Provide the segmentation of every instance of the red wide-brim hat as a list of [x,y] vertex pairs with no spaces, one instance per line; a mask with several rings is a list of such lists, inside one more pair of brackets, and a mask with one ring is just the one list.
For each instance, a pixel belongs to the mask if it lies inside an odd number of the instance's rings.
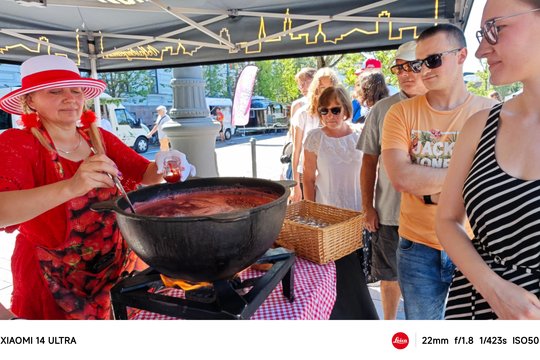
[[27,59],[21,66],[22,87],[7,94],[0,99],[0,108],[8,113],[22,115],[23,111],[21,100],[21,96],[40,90],[55,88],[80,88],[87,99],[92,99],[98,96],[104,92],[107,86],[105,82],[94,79],[81,77],[78,69],[73,61],[65,57],[50,55],[44,55]]

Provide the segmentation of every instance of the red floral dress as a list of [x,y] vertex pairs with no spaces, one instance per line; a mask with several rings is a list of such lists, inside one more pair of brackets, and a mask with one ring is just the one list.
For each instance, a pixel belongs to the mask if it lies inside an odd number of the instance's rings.
[[[104,189],[94,189],[85,195],[71,200],[19,225],[8,227],[7,231],[19,230],[12,259],[13,286],[12,311],[20,317],[30,319],[106,319],[110,317],[110,303],[109,290],[124,272],[132,270],[135,258],[124,242],[117,227],[114,212],[97,213],[88,209],[92,203],[107,200],[116,196],[116,188]],[[0,191],[20,190],[29,189],[71,178],[82,163],[67,160],[44,148],[29,131],[12,129],[0,134]],[[106,153],[116,164],[123,175],[123,185],[129,192],[140,182],[149,162],[124,144],[112,134],[102,131]]]

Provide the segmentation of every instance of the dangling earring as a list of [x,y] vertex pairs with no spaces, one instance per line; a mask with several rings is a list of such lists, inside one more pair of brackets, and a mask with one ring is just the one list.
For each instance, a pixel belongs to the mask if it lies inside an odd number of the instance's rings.
[[37,113],[35,112],[31,112],[33,113],[25,114],[21,115],[20,121],[20,125],[21,125],[26,129],[30,129],[34,127],[39,127],[39,117]]
[[88,129],[91,125],[92,123],[96,121],[96,115],[93,111],[89,110],[85,110],[82,114],[80,120],[81,120],[82,128],[84,129]]

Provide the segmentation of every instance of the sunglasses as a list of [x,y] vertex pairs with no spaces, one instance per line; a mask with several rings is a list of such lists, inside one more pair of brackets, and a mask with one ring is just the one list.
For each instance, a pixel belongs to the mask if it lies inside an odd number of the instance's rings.
[[330,111],[333,115],[338,115],[341,113],[342,109],[341,107],[334,107],[330,108],[322,107],[318,109],[319,114],[324,116],[329,114]]
[[392,66],[390,69],[390,70],[393,74],[398,75],[402,73],[403,72],[412,72],[413,70],[412,65],[411,67],[411,62],[407,62],[401,64]]
[[496,26],[497,21],[518,16],[526,14],[531,12],[540,11],[540,7],[523,12],[506,16],[498,17],[492,19],[487,21],[482,25],[481,30],[476,32],[476,37],[480,44],[483,38],[491,45],[495,45],[498,41],[498,35],[500,27]]
[[418,73],[421,71],[422,65],[426,65],[427,68],[432,69],[439,68],[442,64],[442,57],[449,54],[460,51],[462,48],[455,49],[436,54],[429,55],[429,56],[422,60],[418,60],[410,62],[410,65],[414,73]]

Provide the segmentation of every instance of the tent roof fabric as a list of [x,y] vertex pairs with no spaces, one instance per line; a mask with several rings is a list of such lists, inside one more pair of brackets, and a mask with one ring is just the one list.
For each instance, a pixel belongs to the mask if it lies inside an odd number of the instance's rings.
[[[422,30],[436,23],[450,22],[464,28],[474,0],[303,0],[215,0],[211,1],[173,0],[16,0],[0,0],[0,62],[17,64],[29,57],[41,54],[54,54],[67,56],[75,61],[82,70],[115,71],[148,68],[188,66],[216,63],[246,61],[282,57],[291,57],[397,48],[402,43],[416,38]],[[46,3],[45,7],[25,6],[36,2]]]

